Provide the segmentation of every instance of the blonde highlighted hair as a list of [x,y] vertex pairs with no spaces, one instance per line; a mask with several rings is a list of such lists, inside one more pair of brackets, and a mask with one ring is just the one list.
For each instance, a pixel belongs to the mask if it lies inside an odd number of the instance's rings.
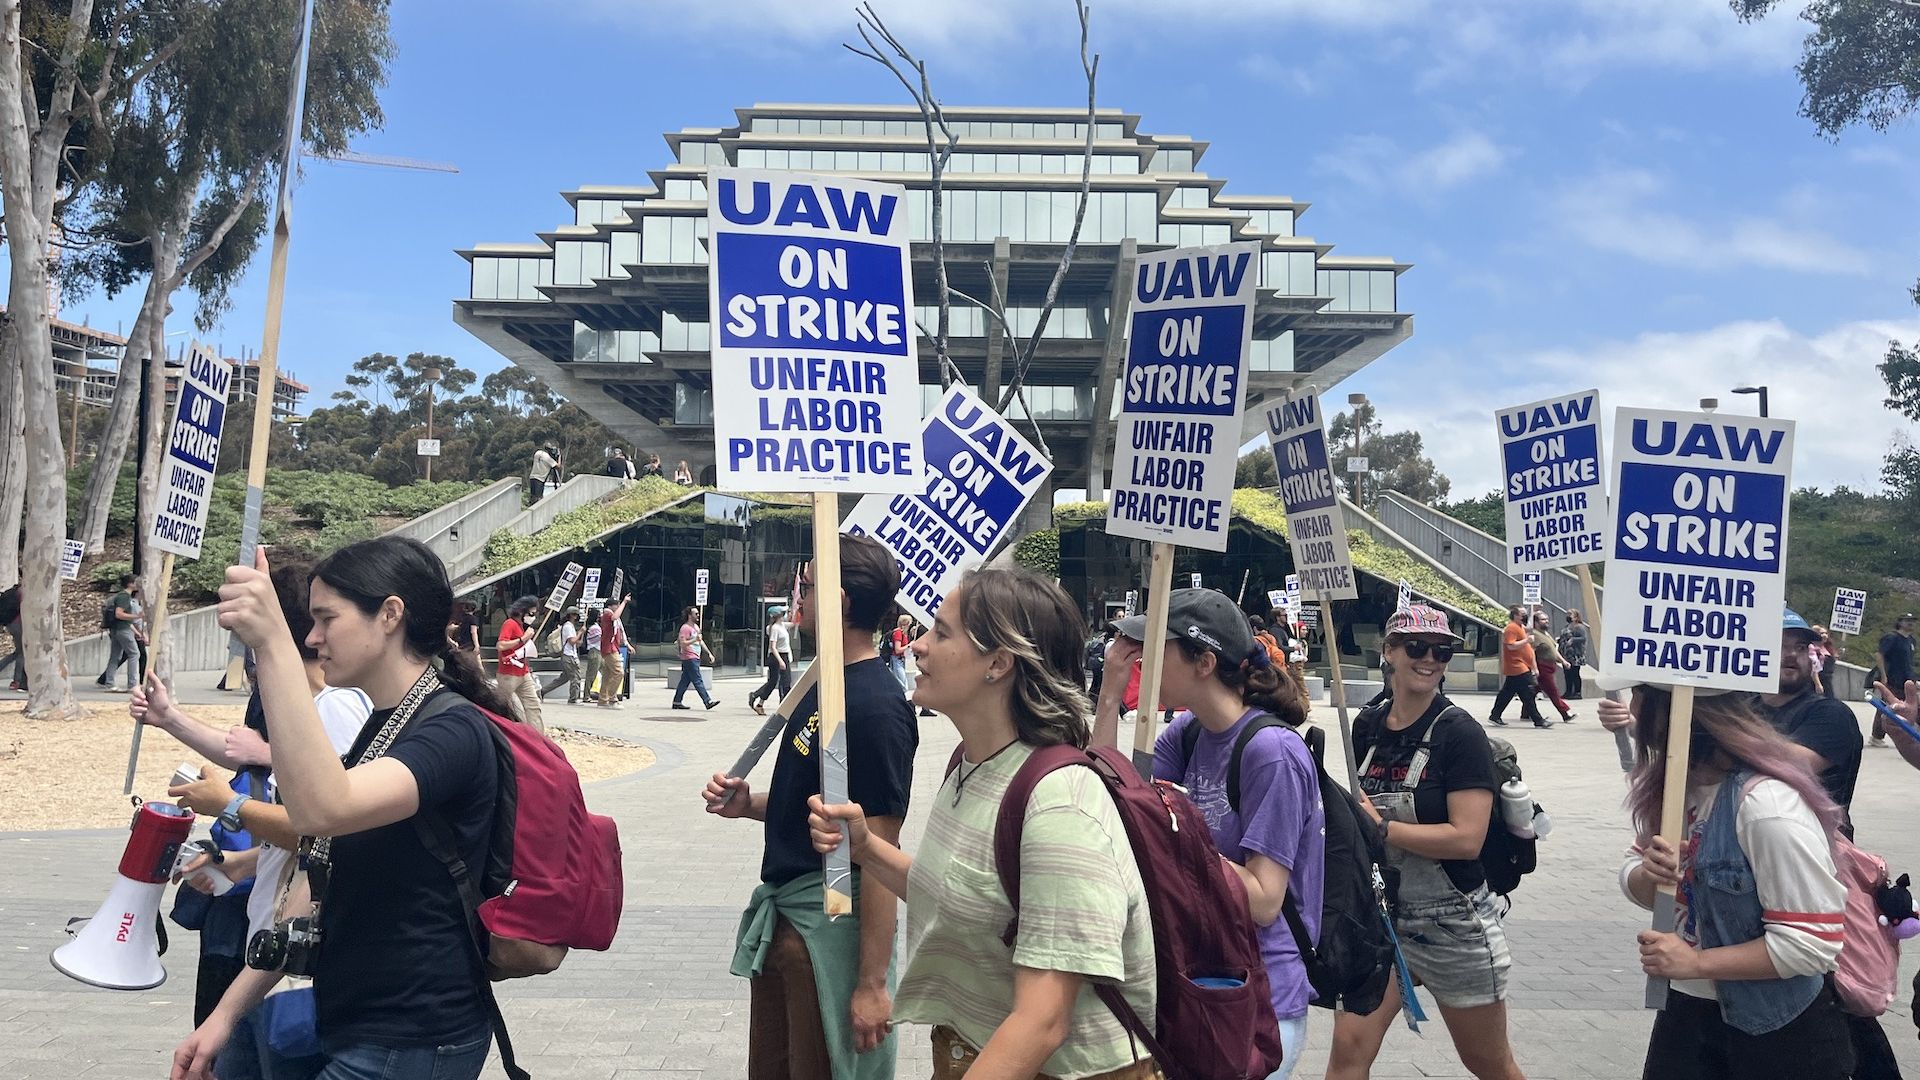
[[960,624],[973,646],[983,654],[1003,649],[1013,660],[1012,712],[1019,740],[1034,746],[1069,744],[1083,749],[1090,739],[1089,702],[1084,690],[1083,653],[1087,627],[1074,603],[1055,582],[1024,570],[986,567],[968,574],[961,589],[946,601],[959,603]]

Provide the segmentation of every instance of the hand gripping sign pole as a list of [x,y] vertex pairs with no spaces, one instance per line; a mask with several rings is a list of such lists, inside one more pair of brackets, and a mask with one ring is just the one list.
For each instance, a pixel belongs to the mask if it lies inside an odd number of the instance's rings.
[[[1607,578],[1614,591],[1600,651],[1604,675],[1615,684],[1642,683],[1672,687],[1660,834],[1677,848],[1684,846],[1688,758],[1695,698],[1703,689],[1771,693],[1778,688],[1781,642],[1779,614],[1784,608],[1793,422],[1775,419],[1624,409],[1616,412]],[[1670,890],[1656,896],[1653,931],[1673,933],[1676,907]],[[1668,997],[1666,980],[1653,977],[1648,984],[1647,1006],[1663,1008]]]
[[1151,542],[1148,606],[1134,757],[1143,774],[1150,772],[1175,544],[1224,553],[1230,528],[1233,481],[1245,396],[1243,391],[1252,327],[1258,242],[1178,249],[1140,256],[1133,273],[1128,343],[1106,528],[1107,535]]
[[[913,305],[908,203],[904,187],[852,179],[716,167],[709,173],[709,306],[715,314],[711,359],[716,384],[750,387],[750,392],[719,396],[713,412],[717,482],[723,490],[806,492],[813,497],[819,729],[815,733],[824,802],[847,802],[846,745],[837,491],[914,495],[923,489],[925,471],[917,449],[922,421],[916,337],[911,332]],[[850,846],[845,841],[824,859],[826,914],[852,913]]]
[[[288,98],[282,165],[277,194],[262,348],[258,362],[258,377],[242,526],[235,564],[254,565],[267,468],[275,388],[277,384],[277,356],[281,326],[291,221],[291,193],[299,156],[310,39],[313,23],[313,0],[305,0],[299,30],[299,46]],[[230,660],[223,685],[234,691],[245,689],[244,645],[236,634],[230,638]]]
[[[231,368],[212,351],[196,342],[189,352],[161,465],[162,488],[158,505],[149,526],[145,542],[164,553],[149,628],[149,646],[146,668],[138,673],[144,685],[151,678],[163,646],[169,605],[168,596],[177,557],[199,558],[207,520],[231,380]],[[122,794],[131,794],[144,726],[136,720]]]

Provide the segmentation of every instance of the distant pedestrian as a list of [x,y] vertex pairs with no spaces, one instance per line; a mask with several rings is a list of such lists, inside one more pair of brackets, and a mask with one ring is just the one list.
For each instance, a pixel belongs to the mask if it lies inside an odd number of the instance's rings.
[[765,662],[767,669],[766,682],[749,696],[750,707],[759,715],[765,715],[764,705],[777,687],[783,702],[791,690],[791,639],[787,624],[787,609],[783,606],[776,606],[770,610],[770,617],[765,630]]
[[10,689],[22,691],[26,689],[26,674],[24,666],[23,651],[21,588],[18,584],[0,593],[0,624],[4,624],[10,637],[13,651],[4,661],[0,661],[0,670],[12,665],[13,675]]
[[1086,647],[1085,661],[1090,677],[1090,683],[1088,692],[1090,699],[1097,700],[1103,683],[1105,657],[1115,637],[1114,631],[1110,629],[1089,640]]
[[550,447],[542,447],[536,450],[528,476],[529,506],[543,498],[548,486],[556,486],[560,482],[561,468],[557,451]]
[[[1907,612],[1897,620],[1893,631],[1883,636],[1878,643],[1878,660],[1881,679],[1896,695],[1902,695],[1907,682],[1914,677],[1915,644],[1914,640],[1916,616]],[[1871,746],[1882,748],[1887,746],[1884,721],[1876,709],[1871,730]]]
[[562,663],[568,682],[568,704],[577,704],[583,696],[583,674],[579,656],[579,648],[582,636],[578,624],[579,611],[570,607],[562,615],[562,624],[559,630]]
[[1510,621],[1503,634],[1501,661],[1502,682],[1493,704],[1489,719],[1495,726],[1507,726],[1503,714],[1507,705],[1517,696],[1521,700],[1522,718],[1533,722],[1536,727],[1552,726],[1540,715],[1536,699],[1538,667],[1534,649],[1526,628],[1527,608],[1515,605],[1509,611]]
[[888,634],[885,655],[888,669],[900,683],[903,690],[910,695],[911,686],[906,673],[906,661],[912,642],[911,626],[913,621],[911,616],[903,614],[898,617],[896,625]]
[[710,711],[720,702],[711,697],[703,681],[700,664],[703,652],[711,660],[711,654],[703,640],[698,607],[689,606],[683,610],[683,621],[677,633],[676,644],[677,656],[681,664],[681,670],[672,705],[673,709],[691,709],[682,699],[690,685]]
[[1567,614],[1567,625],[1560,635],[1557,643],[1559,652],[1564,663],[1564,697],[1569,700],[1581,700],[1583,695],[1583,680],[1582,667],[1587,661],[1591,643],[1590,630],[1586,623],[1582,612],[1572,608]]
[[458,601],[454,606],[455,613],[449,625],[448,637],[451,646],[454,650],[477,654],[480,648],[479,621],[475,614],[476,606],[472,601]]
[[124,689],[117,692],[130,692],[140,677],[140,640],[144,617],[139,595],[142,580],[137,574],[127,573],[119,578],[120,589],[103,608],[103,627],[109,634],[110,653],[107,667],[95,682],[97,687],[110,690],[113,676],[123,663],[127,664]]
[[1833,675],[1839,661],[1838,651],[1828,629],[1822,625],[1815,624],[1811,628],[1819,640],[1815,644],[1814,652],[1819,662],[1816,672],[1817,691],[1825,697],[1833,700],[1836,696]]
[[622,695],[622,688],[626,672],[622,659],[625,636],[622,619],[631,596],[620,598],[617,604],[602,611],[599,621],[600,683],[599,705],[608,708],[617,707]]
[[1571,710],[1558,690],[1557,675],[1564,665],[1557,646],[1550,633],[1550,617],[1545,611],[1534,613],[1530,640],[1535,652],[1539,687],[1558,711],[1563,723],[1573,720]]
[[545,728],[541,710],[538,680],[531,675],[529,662],[536,652],[533,636],[532,613],[539,604],[538,598],[530,595],[518,598],[510,605],[497,642],[498,662],[497,688],[508,702],[514,718],[544,733]]
[[617,479],[628,481],[635,480],[637,476],[633,462],[629,459],[622,448],[614,447],[604,469],[604,474]]
[[656,453],[648,453],[646,462],[642,463],[639,470],[639,474],[642,478],[651,477],[663,477],[663,468],[661,460]]
[[673,482],[681,486],[690,487],[694,485],[693,475],[688,460],[682,459],[676,466],[673,478]]
[[583,683],[582,701],[598,701],[598,680],[601,674],[601,656],[600,647],[603,633],[600,623],[602,612],[600,608],[590,608],[585,611],[580,652]]

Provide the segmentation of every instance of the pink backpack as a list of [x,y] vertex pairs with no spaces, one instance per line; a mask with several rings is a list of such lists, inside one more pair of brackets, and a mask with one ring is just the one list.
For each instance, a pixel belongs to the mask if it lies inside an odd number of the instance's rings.
[[[1112,748],[1081,749],[1065,744],[1037,749],[1012,779],[999,809],[994,836],[995,869],[1015,914],[1002,937],[1010,948],[1017,938],[1020,901],[1020,847],[1026,809],[1036,783],[1061,768],[1087,767],[1102,779],[1124,823],[1148,899],[1155,948],[1157,1015],[1148,1021],[1138,1015],[1116,985],[1094,984],[1095,992],[1138,1044],[1143,1044],[1169,1080],[1252,1080],[1266,1077],[1281,1065],[1282,1051],[1265,968],[1242,882],[1224,867],[1202,815],[1176,787],[1143,779],[1125,755]],[[962,760],[957,747],[947,770],[950,775]]]
[[1883,1014],[1895,998],[1900,956],[1899,943],[1890,928],[1880,925],[1877,895],[1890,884],[1887,866],[1883,858],[1859,849],[1842,837],[1835,837],[1834,852],[1838,876],[1847,889],[1844,925],[1845,938],[1834,979],[1836,994],[1844,1011],[1854,1015],[1871,1018]]
[[[496,751],[498,790],[488,863],[477,876],[465,864],[449,824],[437,814],[416,814],[413,819],[424,846],[446,866],[467,905],[473,944],[491,981],[524,977],[555,971],[571,947],[605,952],[615,936],[623,904],[621,848],[614,820],[587,811],[578,776],[559,747],[535,728],[481,708],[488,720]],[[503,1020],[489,985],[483,987],[503,1065],[513,1080],[527,1080],[528,1074],[517,1066]],[[456,694],[442,693],[430,701],[420,718],[469,702]]]

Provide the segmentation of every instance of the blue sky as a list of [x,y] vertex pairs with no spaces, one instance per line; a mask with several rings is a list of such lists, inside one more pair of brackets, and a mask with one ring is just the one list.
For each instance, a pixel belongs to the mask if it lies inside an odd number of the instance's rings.
[[[1201,168],[1231,180],[1227,193],[1286,193],[1314,204],[1297,228],[1350,254],[1390,255],[1417,265],[1400,280],[1400,309],[1416,313],[1415,336],[1340,389],[1368,392],[1391,428],[1418,427],[1460,496],[1495,486],[1494,408],[1598,384],[1609,406],[1690,407],[1703,395],[1748,412],[1728,389],[1753,380],[1772,386],[1773,413],[1801,421],[1796,482],[1874,488],[1887,445],[1912,427],[1883,409],[1875,367],[1889,338],[1920,339],[1920,312],[1905,297],[1920,269],[1920,138],[1911,124],[1885,135],[1859,130],[1830,145],[1796,112],[1801,90],[1792,70],[1805,29],[1792,0],[1768,22],[1743,26],[1720,0],[1106,0],[1095,7],[1094,45],[1102,54],[1101,104],[1141,114],[1143,131],[1187,133],[1213,142]],[[640,183],[668,158],[662,131],[729,123],[734,107],[758,101],[903,101],[891,75],[839,47],[854,31],[850,4],[809,0],[738,0],[695,6],[639,0],[412,2],[394,5],[397,56],[383,100],[389,123],[357,148],[458,164],[458,176],[311,162],[298,192],[281,362],[325,399],[362,354],[440,352],[485,372],[502,362],[451,322],[451,300],[468,286],[456,248],[483,241],[523,241],[568,219],[558,191],[582,184]],[[1071,0],[875,1],[897,32],[922,51],[948,104],[1074,105],[1084,100]],[[230,354],[260,347],[264,256],[212,338]],[[132,322],[133,296],[69,304],[62,317],[108,327]],[[191,299],[183,297],[171,328],[188,328]]]

